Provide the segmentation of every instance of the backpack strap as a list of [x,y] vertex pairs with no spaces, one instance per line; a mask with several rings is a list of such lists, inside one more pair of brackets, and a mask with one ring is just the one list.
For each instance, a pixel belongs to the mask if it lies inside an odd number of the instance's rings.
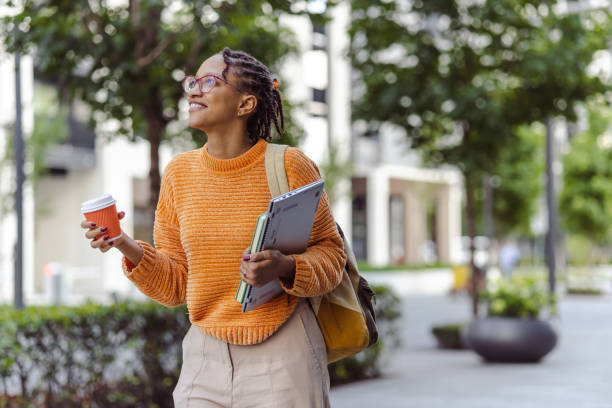
[[287,146],[288,145],[283,145],[268,143],[265,154],[265,166],[269,189],[272,197],[276,197],[282,194],[289,192],[289,187],[284,164],[284,156]]
[[[288,145],[283,145],[268,143],[265,154],[265,165],[269,188],[272,198],[290,191],[289,188],[284,163],[284,154]],[[308,298],[316,316],[322,298],[322,296]]]

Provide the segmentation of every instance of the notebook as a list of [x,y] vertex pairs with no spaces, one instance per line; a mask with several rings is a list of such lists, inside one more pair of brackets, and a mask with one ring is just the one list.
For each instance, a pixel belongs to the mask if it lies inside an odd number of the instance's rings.
[[[285,254],[297,254],[305,251],[308,243],[324,186],[324,181],[321,179],[270,200],[267,212],[259,216],[255,228],[251,245],[251,252],[257,252],[268,249],[276,249]],[[246,312],[255,308],[277,296],[284,291],[276,279],[261,287],[254,287],[241,281],[236,294],[236,300],[243,304],[242,311]]]

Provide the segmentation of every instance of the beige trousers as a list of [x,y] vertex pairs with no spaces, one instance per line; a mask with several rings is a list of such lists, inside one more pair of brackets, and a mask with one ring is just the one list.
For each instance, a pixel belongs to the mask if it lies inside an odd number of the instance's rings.
[[191,326],[183,341],[183,363],[180,376],[173,394],[175,408],[230,407],[234,408],[261,407],[314,407],[329,407],[329,378],[327,370],[326,346],[313,312],[305,299],[300,299],[294,313],[272,336],[262,343],[248,346],[232,345],[206,334],[195,326]]

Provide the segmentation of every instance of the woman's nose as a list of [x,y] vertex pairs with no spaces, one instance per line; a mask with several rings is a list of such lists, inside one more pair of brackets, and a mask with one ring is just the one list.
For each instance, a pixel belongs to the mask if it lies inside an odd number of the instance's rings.
[[197,85],[188,91],[187,95],[189,96],[193,95],[198,96],[202,94],[199,84],[195,84]]

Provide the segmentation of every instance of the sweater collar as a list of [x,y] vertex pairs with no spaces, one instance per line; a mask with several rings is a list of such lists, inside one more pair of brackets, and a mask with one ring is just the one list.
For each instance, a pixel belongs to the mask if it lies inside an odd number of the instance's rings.
[[263,156],[266,150],[267,142],[263,139],[261,139],[247,151],[240,156],[230,159],[220,159],[212,157],[207,150],[207,143],[202,148],[201,158],[204,165],[207,169],[217,172],[233,172],[238,171],[249,166]]

